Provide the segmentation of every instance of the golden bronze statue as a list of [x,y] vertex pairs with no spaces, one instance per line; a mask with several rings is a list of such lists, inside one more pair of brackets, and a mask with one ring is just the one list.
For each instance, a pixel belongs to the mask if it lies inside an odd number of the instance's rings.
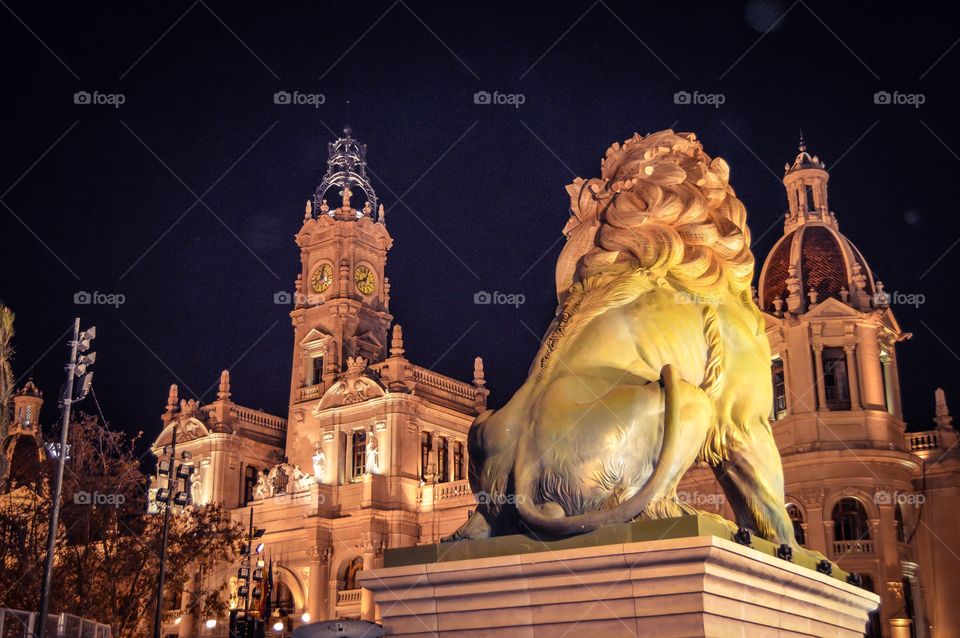
[[736,514],[738,524],[775,543],[796,546],[792,525],[785,508],[782,465],[768,419],[772,403],[771,360],[762,317],[749,291],[754,269],[745,209],[729,184],[729,168],[724,160],[707,156],[695,135],[668,130],[611,145],[602,162],[601,177],[570,184],[571,217],[564,231],[568,241],[557,263],[558,309],[523,385],[502,409],[481,414],[470,430],[470,482],[479,502],[476,513],[451,539],[488,537],[528,530],[547,535],[567,535],[640,518],[667,518],[697,511],[677,498],[677,484],[697,458],[711,465]]

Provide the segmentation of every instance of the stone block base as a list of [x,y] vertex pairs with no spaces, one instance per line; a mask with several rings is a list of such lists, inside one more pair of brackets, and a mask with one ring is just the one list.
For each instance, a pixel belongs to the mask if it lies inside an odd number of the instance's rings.
[[858,638],[863,635],[868,613],[878,606],[878,596],[847,583],[716,536],[691,537],[542,551],[531,553],[414,564],[363,571],[362,586],[373,591],[387,636],[432,637],[534,637],[557,638],[568,636],[747,637],[751,638],[804,636]]

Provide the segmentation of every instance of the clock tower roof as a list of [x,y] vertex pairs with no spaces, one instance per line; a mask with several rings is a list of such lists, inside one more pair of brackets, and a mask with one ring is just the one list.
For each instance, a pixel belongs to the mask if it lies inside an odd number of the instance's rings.
[[[327,170],[315,193],[312,207],[320,215],[326,215],[343,220],[356,220],[365,217],[373,221],[384,222],[383,208],[379,203],[374,189],[370,180],[366,173],[366,145],[360,143],[352,137],[352,128],[345,126],[341,137],[328,144]],[[333,207],[328,204],[328,197],[331,193],[339,196],[342,205]],[[358,201],[364,202],[360,209],[354,208]]]

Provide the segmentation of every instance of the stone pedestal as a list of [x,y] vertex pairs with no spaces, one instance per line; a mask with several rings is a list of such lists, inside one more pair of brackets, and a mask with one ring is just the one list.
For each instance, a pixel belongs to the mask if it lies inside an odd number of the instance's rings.
[[[432,546],[433,560],[363,572],[362,586],[374,591],[387,636],[473,637],[648,636],[669,637],[694,636],[758,638],[768,636],[862,637],[869,612],[878,606],[878,596],[838,579],[717,536],[695,536],[681,538],[553,549],[566,541],[544,542],[541,551],[448,561],[443,554],[447,545]],[[392,564],[411,562],[410,553],[393,559]],[[464,553],[455,542],[447,552]],[[423,558],[425,548],[412,548]]]

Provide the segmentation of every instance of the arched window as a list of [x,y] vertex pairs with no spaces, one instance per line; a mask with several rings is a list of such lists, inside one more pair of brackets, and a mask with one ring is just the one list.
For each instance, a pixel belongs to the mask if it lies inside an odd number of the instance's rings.
[[793,530],[796,540],[799,545],[805,545],[805,532],[803,526],[803,515],[798,506],[794,504],[787,504],[787,511],[792,523]]
[[362,556],[356,556],[347,566],[343,577],[344,585],[343,589],[348,590],[359,589],[357,579],[363,569],[363,560]]
[[295,601],[290,587],[281,581],[277,581],[274,586],[272,598],[272,609],[275,610],[282,616],[290,614],[295,611]]
[[869,522],[865,509],[858,499],[846,497],[837,502],[833,509],[832,518],[834,525],[834,541],[850,541],[869,540]]
[[352,436],[352,476],[354,479],[362,477],[366,472],[366,448],[367,434],[365,430],[355,430]]

